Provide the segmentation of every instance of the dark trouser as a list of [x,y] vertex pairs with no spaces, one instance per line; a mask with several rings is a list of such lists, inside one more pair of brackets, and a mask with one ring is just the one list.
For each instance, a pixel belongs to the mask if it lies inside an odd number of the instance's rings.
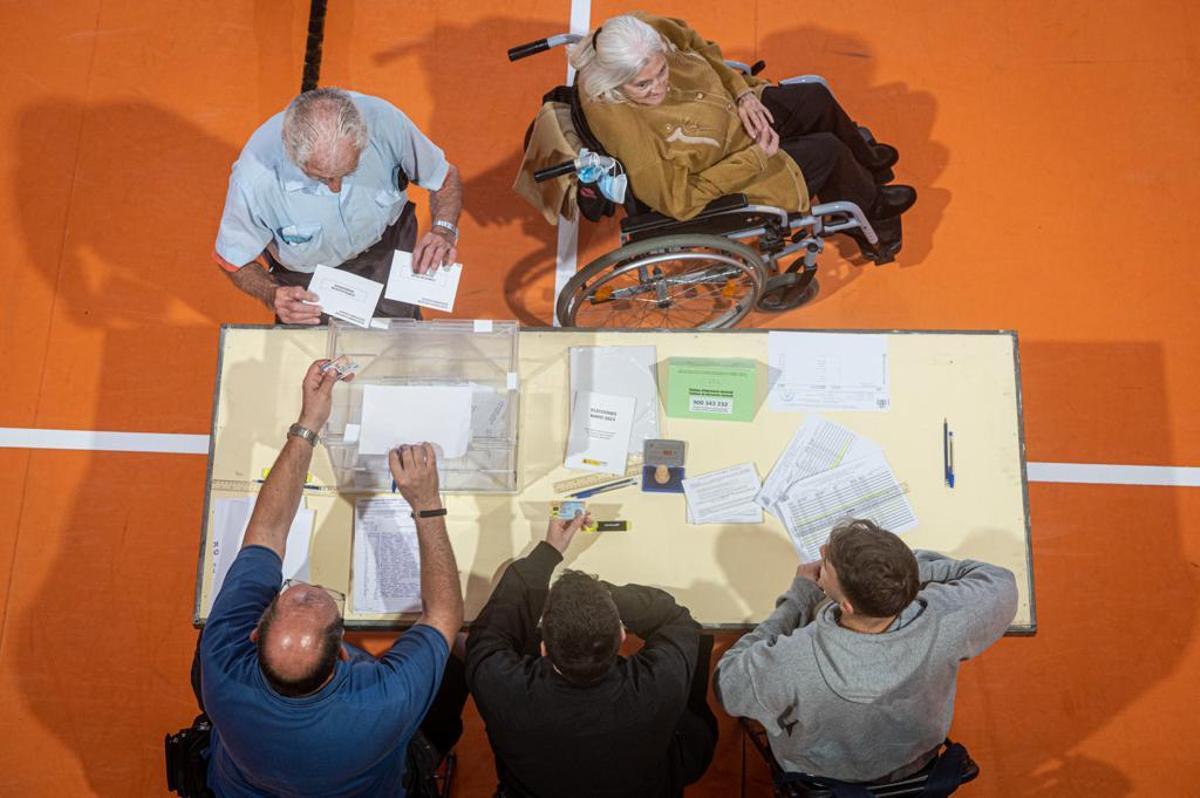
[[874,177],[869,168],[876,158],[858,128],[827,89],[822,84],[794,84],[769,87],[763,91],[762,102],[774,117],[774,127],[780,138],[780,147],[800,166],[810,194],[818,196],[822,202],[849,201],[856,203],[869,218],[878,193]]
[[[337,266],[339,270],[346,271],[382,283],[386,285],[393,257],[392,253],[396,250],[412,251],[416,242],[417,224],[414,204],[408,201],[397,221],[384,231],[381,240],[353,258]],[[291,271],[279,263],[267,250],[264,254],[271,267],[271,274],[279,285],[307,287],[312,277],[311,273]],[[384,298],[382,292],[374,314],[378,317],[409,318],[421,318],[419,308],[413,305]],[[321,315],[321,324],[328,324],[329,316]],[[276,324],[283,323],[277,316]]]
[[699,645],[700,649],[695,672],[690,686],[687,706],[676,727],[671,749],[671,758],[676,776],[676,785],[682,793],[682,787],[696,782],[704,775],[713,757],[719,734],[718,722],[707,701],[707,692],[712,651],[714,640],[711,635],[701,634]]
[[[420,731],[425,737],[443,756],[451,750],[461,736],[463,728],[462,713],[468,693],[464,662],[452,654],[449,658],[437,693],[425,717],[420,724]],[[205,712],[201,687],[200,632],[191,667],[191,685],[201,712]],[[348,643],[344,643],[352,661],[364,658],[374,658],[371,654]]]

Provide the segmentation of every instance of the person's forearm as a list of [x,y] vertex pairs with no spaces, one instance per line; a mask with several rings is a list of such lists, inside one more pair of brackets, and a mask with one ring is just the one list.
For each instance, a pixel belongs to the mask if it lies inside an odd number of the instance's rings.
[[419,622],[434,627],[446,637],[448,645],[453,646],[454,637],[462,626],[463,616],[463,602],[455,556],[447,534],[444,518],[439,517],[416,520],[421,566],[421,592],[424,604],[424,610]]
[[622,622],[625,627],[643,639],[647,639],[665,625],[673,623],[688,625],[695,625],[687,609],[677,604],[671,595],[659,589],[640,585],[615,586],[605,582],[617,607]]
[[278,286],[269,273],[257,263],[250,263],[236,271],[227,273],[231,281],[242,291],[260,300],[269,309],[274,310],[274,302],[275,290]]
[[446,221],[456,226],[463,206],[463,188],[459,172],[454,165],[450,164],[441,188],[436,191],[430,192],[430,201],[431,215],[434,221]]
[[296,513],[314,448],[310,443],[296,436],[288,436],[282,450],[276,459],[259,493],[244,539],[243,546],[260,545],[272,549],[283,559],[289,529]]

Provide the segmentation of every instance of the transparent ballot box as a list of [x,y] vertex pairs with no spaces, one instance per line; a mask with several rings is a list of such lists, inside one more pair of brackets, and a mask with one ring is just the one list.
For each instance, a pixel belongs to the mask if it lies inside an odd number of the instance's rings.
[[392,482],[386,455],[359,453],[364,388],[369,385],[404,386],[471,386],[471,438],[464,455],[450,459],[438,458],[441,490],[464,492],[513,492],[517,491],[518,357],[518,323],[446,320],[422,322],[409,319],[377,319],[366,329],[335,320],[330,323],[326,352],[329,358],[345,356],[360,366],[353,382],[338,382],[334,388],[332,413],[321,437],[329,452],[339,492],[389,492]]

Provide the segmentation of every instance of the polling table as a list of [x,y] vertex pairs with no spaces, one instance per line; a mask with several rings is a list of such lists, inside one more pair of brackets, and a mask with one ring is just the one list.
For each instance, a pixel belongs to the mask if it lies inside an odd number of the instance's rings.
[[[764,478],[810,412],[772,409],[766,395],[778,372],[768,366],[767,330],[625,332],[514,328],[513,372],[498,371],[500,391],[520,400],[512,409],[514,460],[498,456],[499,471],[489,492],[471,491],[470,479],[456,483],[467,488],[444,493],[447,526],[460,569],[467,624],[478,614],[507,563],[528,553],[544,536],[550,504],[564,496],[554,485],[585,476],[564,466],[571,406],[569,361],[571,347],[654,346],[659,390],[658,437],[685,441],[688,478],[747,462]],[[902,538],[911,546],[1002,565],[1016,574],[1020,602],[1010,633],[1029,634],[1036,631],[1017,339],[1012,331],[873,331],[788,331],[797,336],[837,333],[885,336],[889,401],[885,411],[813,411],[881,447],[918,521]],[[595,574],[615,584],[642,583],[666,589],[707,628],[746,628],[765,618],[792,579],[800,558],[782,523],[768,512],[759,523],[688,524],[684,494],[643,492],[635,485],[587,499],[594,518],[627,521],[628,530],[577,534],[562,566]],[[214,514],[231,499],[251,501],[300,410],[300,380],[309,363],[330,353],[327,329],[226,325],[221,331],[205,504],[198,559],[194,622],[203,625],[210,605],[217,549]],[[339,489],[350,477],[330,459],[334,445],[318,444],[301,504],[313,522],[305,579],[351,595],[355,501],[364,495]],[[754,413],[750,421],[676,417],[666,413],[669,358],[745,358],[757,363]],[[411,624],[413,615],[361,611],[350,602],[345,616],[348,629],[399,628]],[[947,484],[945,434],[953,426],[954,485]],[[491,322],[474,322],[474,331],[491,332]]]

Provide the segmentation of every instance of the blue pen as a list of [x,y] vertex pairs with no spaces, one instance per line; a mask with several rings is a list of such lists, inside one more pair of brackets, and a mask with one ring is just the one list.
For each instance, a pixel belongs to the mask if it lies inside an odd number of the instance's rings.
[[944,418],[943,427],[944,481],[948,487],[953,488],[955,483],[955,479],[953,467],[953,433],[948,426],[948,421]]

